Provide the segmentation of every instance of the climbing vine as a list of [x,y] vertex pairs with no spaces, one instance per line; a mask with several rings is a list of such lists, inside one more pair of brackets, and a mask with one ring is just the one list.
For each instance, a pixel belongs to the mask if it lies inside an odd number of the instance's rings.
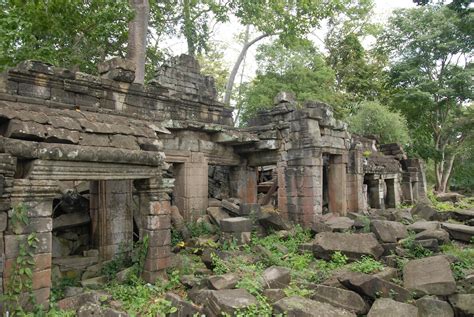
[[[35,299],[32,293],[33,285],[33,272],[35,263],[34,258],[35,250],[37,249],[39,240],[35,232],[27,235],[26,240],[19,236],[18,239],[18,255],[9,272],[9,275],[4,294],[1,298],[5,304],[6,311],[10,313],[12,316],[23,313],[21,305],[21,294],[28,294],[30,298],[30,303],[35,303]],[[25,227],[29,225],[28,210],[24,204],[20,204],[12,208],[12,213],[10,219],[11,224],[13,228]]]

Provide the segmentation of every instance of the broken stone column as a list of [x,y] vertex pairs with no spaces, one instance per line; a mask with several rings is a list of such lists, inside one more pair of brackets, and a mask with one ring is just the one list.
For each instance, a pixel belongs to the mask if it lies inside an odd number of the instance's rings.
[[118,181],[101,181],[91,182],[91,211],[93,222],[93,237],[92,241],[96,243],[95,247],[99,250],[101,260],[111,260],[117,253],[126,251],[132,246],[133,240],[133,223],[132,200],[132,185],[131,181],[125,180]]
[[[5,266],[3,274],[3,284],[5,294],[9,286],[10,278],[17,266],[16,260],[19,255],[20,248],[26,248],[33,254],[32,259],[34,263],[33,268],[31,293],[36,300],[36,304],[38,304],[48,307],[51,285],[52,229],[52,210],[53,198],[59,193],[57,183],[53,181],[39,180],[14,179],[11,194],[11,204],[12,208],[9,212],[8,223],[4,238],[5,244]],[[24,309],[29,310],[33,308],[28,292],[26,292],[20,295],[20,303]],[[24,212],[28,217],[28,224],[26,225],[21,222],[12,220]],[[28,237],[32,238],[33,233],[37,240],[37,244],[35,248],[28,247],[27,243]]]
[[140,216],[142,220],[142,227],[140,231],[140,239],[144,239],[146,235],[148,238],[148,250],[142,275],[146,282],[154,283],[156,279],[162,276],[165,269],[171,265],[171,216],[169,195],[163,187],[161,183],[161,179],[155,178],[150,179],[135,181],[135,185],[138,191]]
[[246,162],[243,162],[243,164],[236,167],[232,167],[230,171],[231,187],[231,196],[239,198],[242,203],[253,204],[257,203],[257,176],[256,169],[253,167],[246,166]]
[[174,165],[175,169],[175,182],[174,197],[176,205],[182,213],[186,221],[196,221],[200,216],[204,215],[208,206],[208,162],[203,153],[193,152],[189,161]]

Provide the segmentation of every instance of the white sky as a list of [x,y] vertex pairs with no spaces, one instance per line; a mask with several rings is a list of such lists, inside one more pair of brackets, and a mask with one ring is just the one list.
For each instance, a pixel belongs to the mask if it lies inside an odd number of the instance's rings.
[[[240,51],[241,46],[236,40],[236,36],[240,33],[244,31],[244,28],[235,21],[231,21],[225,24],[216,26],[212,40],[214,42],[221,43],[224,50],[224,55],[225,61],[230,71]],[[375,0],[374,18],[373,18],[374,22],[383,23],[387,20],[391,13],[394,9],[414,7],[415,5],[412,0]],[[249,49],[246,59],[246,64],[244,72],[244,82],[249,80],[255,75],[256,67],[255,56],[257,45],[255,45]],[[178,55],[186,52],[186,44],[184,39],[179,39],[175,38],[164,42],[161,46],[170,50],[173,55]],[[323,40],[325,35],[325,31],[324,28],[315,32],[316,36]],[[240,69],[236,84],[240,81]],[[314,36],[316,45],[320,45],[315,37]],[[258,43],[265,43],[263,41]]]

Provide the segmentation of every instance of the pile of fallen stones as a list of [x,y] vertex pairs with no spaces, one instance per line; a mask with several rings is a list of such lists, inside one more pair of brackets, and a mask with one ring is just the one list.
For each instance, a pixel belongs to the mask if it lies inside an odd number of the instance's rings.
[[[385,266],[381,272],[367,274],[344,269],[334,271],[325,281],[308,285],[312,293],[308,296],[288,296],[284,290],[292,283],[292,271],[286,267],[272,266],[265,269],[259,281],[265,301],[271,305],[272,315],[301,316],[414,316],[474,316],[474,268],[464,268],[464,277],[456,280],[452,268],[461,259],[439,252],[443,244],[452,243],[459,244],[460,248],[472,248],[474,211],[466,210],[444,213],[437,212],[429,204],[420,204],[411,209],[375,210],[365,215],[350,213],[346,216],[324,215],[313,226],[314,240],[299,246],[302,252],[311,251],[315,258],[329,260],[335,252],[341,252],[352,262],[368,256],[382,262]],[[200,276],[182,276],[181,282],[186,291],[185,297],[170,292],[164,296],[179,310],[169,316],[213,316],[234,315],[260,303],[259,298],[244,288],[236,288],[241,278],[238,273],[233,272],[217,275],[211,270],[213,265],[212,254],[223,259],[234,256],[238,253],[206,249],[200,257],[208,269],[200,272]],[[281,236],[291,236],[292,227],[275,212],[266,212],[256,205],[247,205],[233,199],[211,202],[206,218],[221,229],[220,241],[232,240],[245,245],[251,237],[250,232],[262,232],[274,230]],[[64,309],[76,308],[79,316],[86,316],[91,309],[99,310],[108,316],[128,316],[120,310],[120,305],[109,297],[105,301],[99,302],[100,293],[82,291],[64,299],[57,304]],[[415,245],[431,251],[429,256],[418,258],[409,257],[404,243],[409,239]],[[402,268],[398,259],[406,259]],[[267,252],[262,246],[259,250],[263,253]]]

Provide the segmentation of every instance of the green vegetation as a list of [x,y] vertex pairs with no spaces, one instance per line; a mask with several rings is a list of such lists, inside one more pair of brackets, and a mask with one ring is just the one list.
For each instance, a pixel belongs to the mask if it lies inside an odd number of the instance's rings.
[[379,261],[376,260],[369,256],[361,256],[363,257],[359,260],[358,260],[351,264],[350,268],[352,271],[364,273],[369,274],[379,272],[383,270],[384,268],[383,264]]
[[378,42],[378,48],[389,56],[389,78],[387,83],[390,88],[392,108],[401,111],[407,119],[413,142],[411,151],[423,158],[434,160],[435,190],[442,192],[447,190],[450,177],[458,156],[469,143],[473,136],[474,112],[472,106],[473,89],[472,62],[472,52],[474,48],[472,14],[462,14],[450,6],[439,4],[432,4],[420,7],[395,11]]
[[402,245],[405,249],[407,252],[407,256],[414,259],[426,257],[433,255],[433,252],[423,247],[415,241],[415,233],[413,232],[409,232],[409,236],[403,240]]
[[398,112],[391,111],[389,108],[377,102],[362,102],[359,107],[355,115],[348,117],[348,122],[350,130],[354,133],[361,135],[374,135],[378,136],[381,143],[398,143],[405,145],[409,143],[410,139],[407,124],[405,117]]
[[242,109],[242,122],[246,122],[259,111],[265,109],[269,109],[273,107],[273,100],[279,91],[285,91],[294,93],[300,102],[307,100],[314,100],[331,103],[335,107],[338,103],[338,99],[337,94],[333,86],[334,80],[334,73],[329,66],[327,66],[322,55],[310,41],[299,41],[289,46],[286,43],[278,42],[262,45],[258,49],[257,56],[258,70],[256,78],[250,83],[242,87],[242,99],[238,101],[238,107]]
[[[42,311],[42,307],[36,307],[35,298],[32,293],[33,287],[33,281],[32,281],[35,262],[34,257],[35,251],[38,247],[39,240],[35,232],[26,235],[26,239],[23,239],[22,236],[18,236],[18,254],[15,260],[15,265],[10,269],[9,273],[8,282],[5,287],[4,292],[0,297],[4,305],[5,310],[9,311],[13,314],[25,314],[20,301],[21,299],[20,295],[25,293],[28,297],[28,301],[34,308],[36,313]],[[28,216],[28,207],[22,203],[13,207],[11,218],[12,226],[15,231],[21,231],[30,224],[30,220]]]
[[471,246],[469,246],[462,248],[453,243],[449,243],[451,244],[446,244],[441,247],[442,253],[454,256],[458,260],[451,264],[452,271],[456,280],[460,280],[464,278],[467,271],[471,270],[474,266],[474,248]]
[[112,296],[114,300],[118,300],[123,304],[123,308],[130,314],[133,315],[148,316],[153,317],[159,314],[164,314],[176,312],[176,308],[171,306],[171,302],[164,299],[163,295],[166,291],[176,287],[176,280],[171,279],[169,283],[153,285],[146,283],[136,276],[132,275],[127,284],[110,283],[106,288],[106,289]]

